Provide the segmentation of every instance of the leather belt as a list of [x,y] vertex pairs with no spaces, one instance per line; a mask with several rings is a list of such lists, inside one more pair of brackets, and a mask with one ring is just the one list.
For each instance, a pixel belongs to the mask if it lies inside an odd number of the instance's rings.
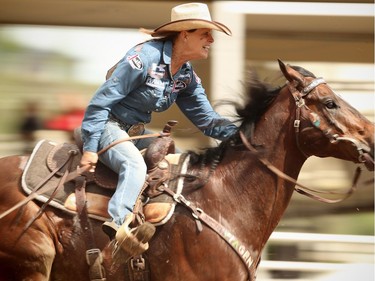
[[118,124],[121,129],[127,132],[130,137],[142,135],[144,133],[145,129],[145,125],[144,123],[130,124],[127,123],[122,121],[115,117],[111,114],[109,117],[109,120]]

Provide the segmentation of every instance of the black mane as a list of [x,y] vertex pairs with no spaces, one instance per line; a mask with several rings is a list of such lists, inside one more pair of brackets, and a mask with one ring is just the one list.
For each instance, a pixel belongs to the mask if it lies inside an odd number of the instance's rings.
[[[274,101],[280,91],[285,85],[275,87],[270,84],[260,80],[255,74],[250,77],[247,88],[247,94],[245,98],[245,106],[241,106],[237,105],[236,110],[238,117],[241,122],[240,129],[247,135],[252,134],[249,131],[267,109],[270,104]],[[301,67],[297,66],[290,66],[297,71],[305,77],[311,77],[316,78],[314,74]]]
[[[247,135],[251,135],[252,128],[264,112],[277,96],[281,87],[272,87],[270,84],[260,81],[257,77],[253,76],[249,80],[246,86],[247,90],[244,96],[243,94],[244,105],[232,102],[230,103],[236,108],[236,116],[234,116],[235,120],[239,122],[239,130],[243,131]],[[229,146],[234,146],[240,144],[239,131],[229,139],[224,141],[217,147],[206,148],[202,153],[189,152],[190,156],[190,164],[206,162],[206,164],[210,163],[214,165],[213,163],[218,162],[223,154],[223,151]]]
[[[232,103],[236,110],[237,116],[234,116],[240,125],[237,133],[227,140],[223,141],[218,147],[207,148],[200,154],[193,152],[189,152],[190,156],[190,164],[199,163],[210,163],[215,166],[220,160],[226,147],[231,147],[243,144],[242,143],[239,136],[239,131],[242,131],[246,136],[250,137],[254,126],[263,114],[278,95],[280,91],[285,85],[279,86],[274,86],[269,83],[259,80],[255,73],[249,76],[250,77],[247,83],[247,90],[244,96],[244,105],[240,105],[232,102]],[[290,66],[294,69],[306,77],[311,77],[315,78],[315,75],[301,67],[297,66]]]

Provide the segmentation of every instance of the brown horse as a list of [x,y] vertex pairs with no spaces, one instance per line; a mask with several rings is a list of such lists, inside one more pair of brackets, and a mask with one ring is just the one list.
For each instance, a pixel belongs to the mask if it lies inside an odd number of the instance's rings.
[[[288,83],[281,88],[272,88],[258,81],[249,84],[248,101],[245,106],[237,108],[241,123],[239,133],[217,147],[207,149],[199,153],[189,152],[190,160],[187,175],[180,175],[185,177],[185,187],[180,201],[188,201],[198,208],[178,205],[171,219],[164,226],[159,226],[146,254],[150,270],[150,279],[154,281],[197,280],[213,281],[224,280],[253,280],[263,247],[280,220],[291,198],[295,184],[282,178],[259,160],[267,159],[271,165],[296,180],[304,161],[311,155],[322,157],[334,157],[358,163],[362,162],[373,171],[374,141],[374,125],[338,96],[333,91],[322,79],[299,67],[291,67],[279,62],[282,71]],[[40,210],[40,203],[32,201],[19,210],[11,213],[0,220],[0,280],[89,280],[88,268],[85,258],[85,244],[82,231],[76,217],[50,207],[26,230],[22,232],[23,226]],[[0,214],[24,199],[25,195],[20,190],[20,179],[28,157],[12,156],[0,159]],[[124,265],[112,263],[107,237],[100,231],[101,222],[92,220],[97,246],[103,250],[107,280],[128,280],[124,274]],[[204,221],[200,229],[199,221]],[[248,149],[255,148],[257,153]]]

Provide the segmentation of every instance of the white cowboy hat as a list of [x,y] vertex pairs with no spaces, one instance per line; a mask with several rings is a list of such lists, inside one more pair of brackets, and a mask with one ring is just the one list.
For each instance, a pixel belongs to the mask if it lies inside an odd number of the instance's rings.
[[171,21],[158,27],[152,31],[151,35],[155,37],[172,32],[195,29],[203,28],[207,28],[223,32],[228,35],[232,35],[231,31],[228,27],[221,23],[214,21],[212,21],[209,10],[207,5],[202,3],[188,3],[186,4],[179,5],[171,9]]

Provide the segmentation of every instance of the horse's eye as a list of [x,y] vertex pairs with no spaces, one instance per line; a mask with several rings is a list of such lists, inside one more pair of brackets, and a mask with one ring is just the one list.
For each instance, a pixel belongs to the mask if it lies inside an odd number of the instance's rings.
[[338,107],[337,106],[336,103],[332,100],[327,100],[325,103],[326,108],[330,109],[334,109]]

